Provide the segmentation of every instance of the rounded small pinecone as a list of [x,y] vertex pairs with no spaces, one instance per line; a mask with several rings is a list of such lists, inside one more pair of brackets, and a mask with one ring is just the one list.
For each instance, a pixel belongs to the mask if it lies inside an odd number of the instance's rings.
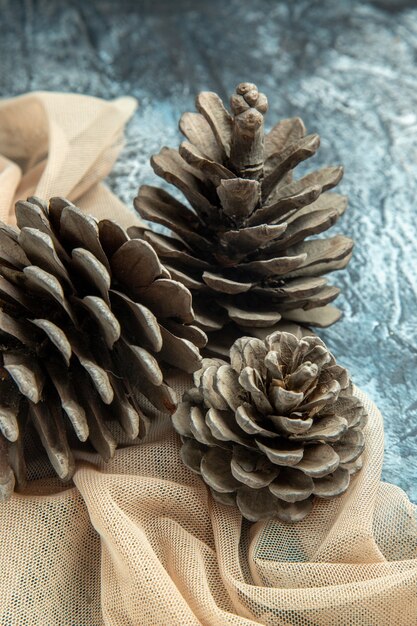
[[200,474],[218,501],[225,504],[236,504],[245,518],[254,521],[276,517],[284,521],[293,522],[303,519],[311,510],[313,497],[330,498],[340,495],[348,489],[350,477],[360,469],[364,442],[363,430],[367,417],[364,407],[352,393],[352,385],[347,371],[339,365],[321,340],[314,335],[299,339],[291,333],[276,331],[263,341],[246,336],[235,341],[230,351],[230,364],[218,359],[203,359],[203,367],[194,374],[195,387],[186,393],[173,418],[174,426],[182,438],[181,458],[190,469]]
[[154,172],[182,191],[190,206],[184,205],[160,188],[142,185],[134,205],[143,218],[169,228],[170,234],[143,231],[142,236],[152,243],[173,276],[192,290],[197,322],[209,335],[209,346],[226,344],[228,348],[241,331],[234,332],[236,324],[248,334],[256,334],[256,328],[275,330],[280,320],[321,327],[334,323],[340,316],[340,310],[328,304],[338,296],[339,289],[328,284],[324,274],[345,267],[350,259],[353,243],[345,236],[305,240],[330,228],[345,211],[347,198],[327,191],[336,186],[342,176],[342,167],[326,167],[293,181],[292,171],[299,163],[314,155],[319,146],[319,135],[306,135],[305,126],[300,118],[284,119],[264,136],[264,115],[268,109],[267,98],[252,83],[241,83],[231,98],[231,115],[215,93],[203,92],[196,99],[197,113],[185,113],[180,120],[180,129],[187,139],[178,150],[165,147],[151,159]]
[[75,467],[69,441],[74,432],[81,442],[88,440],[106,461],[112,456],[117,442],[104,422],[109,419],[117,419],[130,439],[144,436],[147,420],[141,409],[149,402],[160,411],[173,413],[177,403],[174,391],[165,383],[160,363],[170,364],[191,373],[202,366],[198,346],[204,346],[206,339],[204,333],[192,324],[194,317],[190,292],[180,283],[173,280],[150,245],[141,239],[131,239],[118,224],[110,220],[97,221],[86,215],[64,198],[52,198],[48,205],[35,197],[26,202],[17,202],[16,207],[17,228],[0,224],[0,497],[7,498],[16,484],[23,486],[26,477],[24,437],[34,427],[55,471],[62,480],[69,480]]

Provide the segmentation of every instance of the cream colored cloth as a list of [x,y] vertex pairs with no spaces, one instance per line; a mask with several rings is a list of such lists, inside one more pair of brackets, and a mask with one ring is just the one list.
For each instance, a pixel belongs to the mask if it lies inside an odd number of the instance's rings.
[[[120,449],[107,465],[94,456],[80,456],[73,488],[59,492],[53,479],[32,482],[31,490],[45,495],[15,495],[0,511],[0,625],[5,626],[37,625],[106,626],[210,626],[263,624],[305,626],[415,626],[417,613],[417,512],[400,489],[380,482],[383,447],[382,418],[373,404],[361,392],[357,392],[367,405],[370,420],[366,430],[367,448],[364,467],[347,494],[336,500],[317,502],[310,517],[294,526],[278,522],[245,524],[235,509],[214,503],[203,483],[182,465],[179,456],[179,442],[167,420],[158,419],[146,443]],[[39,465],[35,471],[39,476],[47,468]]]
[[[25,494],[17,494],[0,508],[0,626],[179,626],[266,625],[275,626],[415,626],[417,622],[417,510],[399,488],[379,482],[383,457],[383,423],[377,408],[358,390],[369,412],[364,465],[347,494],[336,500],[317,502],[309,518],[293,526],[276,521],[251,525],[243,521],[237,510],[214,503],[202,481],[183,466],[179,457],[179,441],[167,418],[157,417],[145,443],[119,449],[111,462],[106,465],[96,455],[78,454],[73,488],[64,489],[52,475],[46,461],[39,460],[30,467],[32,480]],[[1,188],[3,213],[9,215],[12,198],[27,194],[21,189],[36,188],[39,195],[67,195],[97,214],[115,205],[106,192],[98,192],[97,183],[114,159],[129,101],[103,102],[78,96],[40,94],[23,97],[7,104],[0,110],[1,153],[5,154]],[[23,145],[23,129],[29,123],[18,114],[25,101],[36,109],[41,106],[47,122]],[[66,159],[51,165],[52,154],[59,154],[58,136],[65,147]],[[174,380],[179,396],[187,385],[187,378]],[[94,156],[94,138],[97,130],[97,151]],[[41,140],[44,148],[32,157],[37,150]],[[66,107],[71,116],[58,111]],[[14,136],[22,139],[14,147]],[[101,193],[103,206],[96,198]]]
[[47,199],[53,196],[63,196],[99,217],[116,218],[124,227],[140,221],[111,192],[101,181],[108,175],[123,145],[123,129],[136,107],[136,100],[127,96],[108,102],[85,95],[37,92],[0,102],[0,221],[14,222],[14,202],[35,195]]

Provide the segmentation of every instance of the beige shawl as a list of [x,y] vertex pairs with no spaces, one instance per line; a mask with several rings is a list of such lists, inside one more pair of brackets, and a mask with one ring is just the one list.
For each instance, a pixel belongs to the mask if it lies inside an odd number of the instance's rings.
[[[64,490],[51,475],[46,462],[35,462],[30,469],[33,480],[25,494],[17,494],[7,503],[0,506],[0,625],[5,626],[37,625],[108,626],[268,625],[319,626],[339,625],[397,626],[417,625],[417,510],[398,487],[380,482],[383,453],[383,425],[380,413],[361,391],[357,391],[369,410],[365,464],[348,493],[336,500],[318,502],[308,518],[295,526],[278,522],[246,524],[236,510],[213,502],[203,483],[182,465],[178,454],[179,442],[167,419],[157,418],[145,443],[119,449],[111,462],[106,465],[94,455],[79,455],[73,486]],[[133,223],[134,217],[101,182],[110,170],[122,144],[123,128],[136,103],[128,97],[108,102],[85,96],[44,93],[36,93],[0,103],[0,219],[12,221],[14,201],[34,194],[47,198],[53,195],[66,196],[96,216],[114,217],[125,224]],[[179,395],[188,381],[179,376],[175,382]]]

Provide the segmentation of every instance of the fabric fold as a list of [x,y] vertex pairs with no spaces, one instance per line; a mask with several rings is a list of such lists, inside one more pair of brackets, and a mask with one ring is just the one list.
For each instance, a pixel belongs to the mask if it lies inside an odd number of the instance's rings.
[[141,221],[123,205],[102,181],[109,174],[118,155],[123,146],[124,130],[125,125],[135,111],[136,103],[134,98],[124,97],[109,101],[83,95],[42,92],[34,92],[0,102],[0,219],[6,222],[14,222],[13,206],[15,202],[36,194],[44,199],[57,195],[66,197],[83,209],[90,212],[99,218],[116,218],[124,227]]

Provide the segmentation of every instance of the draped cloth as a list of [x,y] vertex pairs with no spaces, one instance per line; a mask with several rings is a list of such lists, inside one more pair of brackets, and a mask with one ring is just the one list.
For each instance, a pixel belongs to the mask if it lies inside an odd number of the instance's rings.
[[14,201],[34,195],[44,198],[59,196],[67,198],[83,209],[93,212],[100,218],[116,218],[122,225],[131,225],[135,219],[132,212],[127,209],[102,182],[109,173],[123,145],[124,127],[136,108],[136,99],[128,97],[119,98],[110,102],[84,95],[41,92],[36,92],[0,102],[0,220],[14,222]]
[[[358,389],[354,390],[369,411],[363,468],[345,495],[331,501],[316,501],[311,514],[302,523],[288,524],[277,521],[248,524],[235,508],[216,504],[201,480],[182,465],[179,455],[180,442],[167,417],[156,415],[146,441],[120,447],[107,465],[94,454],[79,451],[73,484],[61,486],[45,459],[38,458],[28,465],[31,479],[26,490],[0,506],[0,625],[143,626],[233,625],[326,626],[333,625],[400,626],[417,624],[417,510],[401,489],[380,481],[383,458],[383,420],[376,406]],[[0,210],[2,219],[12,221],[12,202],[33,194],[66,196],[98,217],[115,217],[127,225],[135,219],[101,182],[109,171],[121,146],[124,125],[134,109],[134,101],[124,98],[109,103],[84,96],[40,93],[0,102]],[[180,396],[190,379],[176,375],[172,382]]]

